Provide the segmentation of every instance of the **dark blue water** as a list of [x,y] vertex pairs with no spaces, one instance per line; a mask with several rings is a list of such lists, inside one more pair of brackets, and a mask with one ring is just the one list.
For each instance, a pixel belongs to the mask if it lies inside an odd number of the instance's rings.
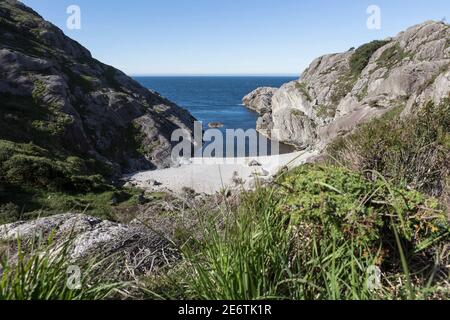
[[203,122],[205,129],[210,122],[220,122],[224,124],[224,129],[246,129],[255,128],[258,115],[246,108],[242,104],[242,98],[255,89],[262,86],[279,87],[285,83],[296,79],[289,77],[208,77],[136,77],[135,79],[145,87],[156,91],[165,97],[190,111],[198,120]]
[[[296,79],[295,77],[278,77],[268,76],[248,77],[224,76],[220,77],[206,76],[190,77],[186,76],[180,77],[171,77],[154,76],[150,77],[135,77],[135,79],[145,87],[156,91],[165,97],[190,111],[193,116],[199,121],[203,122],[203,128],[208,130],[208,124],[212,122],[221,122],[224,126],[220,129],[223,133],[227,129],[255,129],[258,114],[248,109],[242,105],[242,98],[249,93],[259,87],[267,86],[270,87],[279,87],[286,83]],[[291,147],[280,145],[279,150],[280,154],[293,151]],[[244,154],[250,155],[247,149]]]

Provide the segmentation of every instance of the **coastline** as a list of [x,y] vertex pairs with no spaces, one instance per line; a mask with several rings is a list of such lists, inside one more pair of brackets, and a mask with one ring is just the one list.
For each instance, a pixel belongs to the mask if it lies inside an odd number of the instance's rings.
[[[249,189],[253,187],[256,180],[267,181],[277,174],[280,170],[286,167],[291,168],[298,166],[307,162],[314,157],[318,155],[318,151],[301,151],[292,153],[272,156],[237,158],[193,158],[178,167],[174,167],[166,169],[139,172],[124,176],[123,180],[132,185],[143,189],[146,191],[170,191],[176,193],[181,193],[188,189],[193,190],[197,193],[204,194],[214,194],[227,188],[236,186],[235,180],[241,180],[244,188]],[[256,161],[257,165],[250,165]]]

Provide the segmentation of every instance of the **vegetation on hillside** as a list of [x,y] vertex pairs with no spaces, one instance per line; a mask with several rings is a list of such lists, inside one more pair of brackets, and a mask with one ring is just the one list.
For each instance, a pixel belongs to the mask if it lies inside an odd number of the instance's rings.
[[[132,283],[115,282],[125,286],[125,298],[140,297],[162,299],[371,299],[450,299],[449,267],[450,263],[450,227],[447,209],[444,202],[448,180],[449,134],[449,103],[446,99],[442,104],[428,104],[415,115],[400,119],[401,109],[396,109],[383,117],[362,126],[353,133],[335,142],[327,151],[333,164],[304,165],[286,173],[280,174],[272,184],[258,187],[255,191],[241,191],[237,201],[223,197],[226,204],[222,210],[214,213],[202,207],[194,208],[196,222],[184,228],[178,224],[176,234],[183,234],[183,241],[175,241],[182,258],[176,266],[171,265],[155,274],[135,278]],[[19,286],[21,298],[44,298],[49,286],[57,288],[55,297],[80,299],[94,297],[88,293],[66,291],[60,278],[33,278],[30,271],[35,268],[53,274],[47,262],[38,260],[31,255],[33,267],[15,267],[16,263],[10,264],[0,286],[4,298],[13,297],[9,287]],[[101,291],[107,281],[100,276],[89,279],[90,289],[100,293],[96,298],[116,297],[118,290]],[[165,214],[185,216],[186,212],[181,207]],[[15,282],[23,278],[30,282],[23,285]],[[39,280],[39,289],[31,284]]]
[[137,200],[142,191],[135,189],[126,189],[113,186],[106,178],[108,174],[108,168],[102,163],[92,159],[84,159],[74,156],[66,155],[62,152],[57,155],[32,143],[16,143],[0,139],[0,224],[70,211],[75,212],[83,212],[98,217],[112,219],[117,208],[123,206],[130,207],[138,204]]
[[349,62],[349,71],[341,75],[334,84],[334,90],[331,97],[332,105],[328,107],[327,113],[332,117],[334,117],[337,108],[342,99],[352,90],[356,82],[359,78],[363,70],[366,68],[375,52],[382,47],[389,43],[389,41],[384,41],[376,40],[361,46],[354,51],[351,56]]
[[374,53],[379,49],[389,43],[389,41],[382,41],[376,40],[361,46],[355,50],[350,59],[350,66],[351,72],[353,76],[358,77],[364,69],[365,69]]
[[295,85],[296,89],[298,89],[307,100],[308,102],[312,102],[312,98],[310,94],[309,93],[308,85],[304,82],[297,82]]
[[378,172],[391,182],[421,191],[432,196],[444,197],[448,194],[450,171],[450,99],[445,99],[441,104],[429,103],[414,114],[400,118],[401,108],[394,109],[383,117],[362,125],[351,134],[337,140],[328,147],[327,153],[331,162],[339,164],[362,173],[369,179],[373,176],[372,171]]
[[[163,276],[149,279],[150,287],[157,297],[170,298],[237,299],[284,298],[295,299],[448,299],[450,295],[449,245],[450,235],[448,208],[450,157],[450,104],[448,98],[440,104],[429,103],[413,115],[401,118],[401,108],[397,108],[382,117],[360,127],[351,134],[338,140],[329,147],[326,153],[332,165],[310,165],[301,167],[279,177],[273,185],[243,194],[241,203],[232,210],[203,223],[205,238],[188,244],[181,249],[184,255],[184,262],[176,269]],[[380,282],[374,287],[374,275],[378,270]]]
[[29,248],[23,248],[22,242],[18,243],[18,253],[14,256],[9,255],[0,244],[0,300],[98,300],[122,296],[119,291],[126,286],[126,282],[116,281],[108,277],[111,268],[99,268],[100,259],[93,258],[77,268],[70,265],[70,256],[67,251],[71,240],[57,246],[51,239],[47,241],[28,244]]
[[[202,198],[203,205],[195,208],[184,205],[198,196],[189,190],[186,201],[178,199],[146,199],[141,190],[117,187],[112,180],[120,170],[84,150],[73,127],[74,118],[52,99],[42,74],[30,76],[34,89],[26,96],[2,94],[0,100],[0,224],[66,212],[80,212],[110,220],[119,220],[120,216],[128,215],[125,223],[134,219],[145,201],[153,201],[147,209],[153,213],[141,225],[160,224],[154,232],[170,238],[181,258],[177,263],[150,275],[137,275],[132,269],[126,283],[120,276],[131,270],[103,257],[82,263],[81,288],[68,287],[68,271],[73,258],[68,252],[70,241],[62,244],[47,238],[23,243],[0,242],[0,299],[106,299],[110,298],[209,299],[450,299],[450,228],[448,210],[450,203],[450,98],[439,104],[429,103],[412,115],[400,118],[401,109],[397,108],[380,118],[358,127],[354,132],[335,141],[326,151],[327,163],[302,166],[279,175],[273,182],[250,191],[221,193],[219,207],[211,206],[212,198]],[[25,27],[30,16],[23,10],[12,10],[11,5],[6,4],[1,9],[0,28],[13,35],[0,34],[0,41],[5,47],[35,57],[49,57],[70,90],[70,103],[82,118],[86,116],[86,101],[81,98],[94,90],[113,89],[117,91],[117,100],[127,89],[121,87],[118,71],[98,62],[88,56],[73,58],[69,53],[47,44],[41,30]],[[331,84],[331,105],[317,105],[317,116],[325,119],[334,117],[339,103],[349,93],[375,53],[389,41],[373,41],[351,52],[348,71]],[[145,145],[145,138],[135,124],[125,125],[115,137],[106,135],[109,123],[91,129],[87,121],[82,128],[89,136],[88,144],[101,136],[112,145],[103,149],[101,155],[117,160],[117,167],[122,165],[124,150],[149,155],[157,142]],[[378,66],[390,68],[409,55],[398,46],[391,46],[382,53],[377,62]],[[298,82],[295,86],[309,102],[313,100],[307,83]],[[82,71],[91,63],[96,75]],[[291,115],[301,117],[301,111],[295,109]],[[360,91],[363,99],[367,86]]]
[[[201,241],[193,241],[182,247],[184,261],[178,268],[159,277],[150,279],[146,284],[155,297],[202,299],[405,299],[443,297],[449,293],[444,287],[449,275],[442,269],[448,262],[448,255],[445,261],[437,259],[447,252],[442,246],[449,238],[450,229],[446,215],[436,200],[419,193],[392,186],[381,177],[375,181],[368,181],[362,176],[343,168],[313,165],[301,167],[280,178],[274,186],[260,188],[254,192],[245,193],[239,206],[216,217],[206,218],[200,226],[206,231]],[[380,283],[376,283],[373,272],[381,271]]]

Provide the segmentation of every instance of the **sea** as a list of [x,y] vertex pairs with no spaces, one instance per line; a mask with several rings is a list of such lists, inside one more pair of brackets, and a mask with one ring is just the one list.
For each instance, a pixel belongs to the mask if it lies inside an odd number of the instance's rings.
[[[204,130],[208,129],[208,123],[218,122],[224,125],[219,129],[223,132],[228,129],[255,129],[258,114],[246,108],[242,103],[242,98],[249,93],[259,87],[267,86],[270,87],[280,87],[284,84],[298,78],[299,77],[275,76],[148,76],[146,77],[134,77],[135,80],[145,87],[153,90],[184,108],[188,110],[197,120],[202,122]],[[293,152],[292,148],[284,145],[280,145],[279,153],[284,153]],[[246,150],[246,155],[249,156],[250,150]]]

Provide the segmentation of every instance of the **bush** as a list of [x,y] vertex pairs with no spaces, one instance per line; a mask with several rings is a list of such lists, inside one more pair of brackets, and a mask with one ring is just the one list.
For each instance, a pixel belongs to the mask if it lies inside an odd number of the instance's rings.
[[[231,211],[217,217],[207,217],[201,226],[205,233],[201,241],[190,241],[182,248],[184,263],[175,270],[156,280],[150,281],[150,289],[159,297],[199,299],[366,299],[425,298],[427,292],[438,293],[433,281],[447,278],[447,274],[433,274],[434,268],[444,267],[447,261],[443,261],[437,266],[429,252],[432,247],[448,239],[449,227],[444,211],[439,210],[437,202],[417,192],[391,186],[382,179],[372,183],[359,175],[342,168],[313,166],[303,166],[276,180],[275,186],[263,188],[243,194],[240,205]],[[382,287],[375,289],[370,286],[371,270],[378,267],[382,270]],[[398,287],[394,287],[393,283],[403,283]]]
[[374,53],[379,49],[385,45],[389,43],[389,41],[379,41],[377,40],[363,45],[357,49],[351,57],[350,61],[350,65],[351,71],[354,76],[359,76],[361,72],[365,69]]
[[20,208],[16,205],[13,203],[5,203],[7,204],[0,205],[0,224],[4,224],[14,222],[19,220],[20,218]]
[[364,173],[369,179],[373,170],[379,172],[388,179],[398,184],[402,184],[430,195],[438,197],[444,195],[450,173],[450,99],[446,99],[440,104],[429,103],[416,113],[402,119],[399,115],[400,109],[395,109],[380,119],[376,119],[367,124],[362,125],[349,135],[337,140],[329,146],[326,152],[330,162],[341,164],[351,169]]
[[90,173],[99,167],[95,165],[96,160],[91,159],[85,160],[78,157],[72,156],[65,158],[63,156],[57,157],[53,155],[47,150],[31,144],[19,144],[8,141],[0,140],[0,182],[18,186],[38,187],[44,190],[87,191],[101,190],[105,184],[103,176]]
[[334,232],[343,239],[369,244],[382,242],[387,243],[388,238],[383,238],[387,232],[387,237],[393,234],[393,228],[397,229],[401,237],[410,242],[412,246],[416,246],[423,242],[440,236],[447,231],[447,216],[439,208],[438,202],[417,192],[391,186],[379,177],[373,182],[367,181],[362,175],[337,167],[326,167],[304,166],[295,170],[279,184],[284,205],[280,209],[280,214],[285,213],[290,214],[290,219],[318,227],[314,234],[329,233]]
[[56,189],[62,186],[64,177],[64,173],[56,166],[55,162],[48,158],[16,154],[4,162],[3,161],[2,167],[4,178],[9,182],[13,184],[19,184],[30,185],[45,188]]

